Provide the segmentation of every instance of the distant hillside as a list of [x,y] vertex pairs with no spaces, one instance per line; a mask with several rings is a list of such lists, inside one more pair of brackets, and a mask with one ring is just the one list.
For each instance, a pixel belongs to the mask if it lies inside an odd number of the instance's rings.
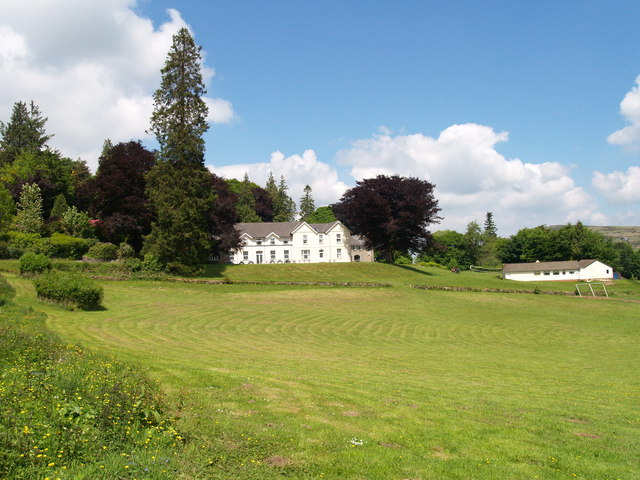
[[588,228],[601,233],[605,236],[617,241],[628,241],[635,249],[640,249],[640,226],[588,226]]

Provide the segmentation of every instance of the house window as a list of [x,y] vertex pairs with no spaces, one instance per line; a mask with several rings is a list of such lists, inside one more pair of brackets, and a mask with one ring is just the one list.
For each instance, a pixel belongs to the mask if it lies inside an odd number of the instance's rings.
[[256,244],[258,245],[262,245],[262,240],[256,240]]
[[303,260],[308,260],[310,255],[310,250],[302,250],[302,256]]
[[243,251],[243,261],[248,261],[249,259],[249,252],[247,251]]
[[341,248],[337,248],[336,251],[336,258],[341,258],[342,253],[342,249]]
[[271,260],[275,261],[276,257],[276,252],[275,250],[271,250],[270,253],[270,260]]
[[322,250],[319,250],[319,258],[323,258],[324,256],[324,250],[320,249]]
[[284,258],[285,260],[289,260],[289,250],[284,250]]
[[552,272],[545,271],[544,274],[545,276],[549,276],[551,273]]
[[559,271],[555,271],[554,270],[553,275],[558,275],[561,273]]
[[287,240],[283,240],[283,244],[287,244],[290,242]]
[[534,272],[534,275],[538,275],[537,276],[541,275],[541,272]]
[[341,241],[341,233],[337,233],[336,235],[336,239],[337,243],[340,243]]
[[303,244],[307,244],[308,242],[308,236],[309,235],[305,234],[303,236]]
[[323,234],[319,234],[318,237],[319,243],[322,244],[323,242]]
[[270,241],[270,245],[275,245],[275,238],[271,238]]
[[263,252],[261,251],[257,251],[256,254],[256,263],[260,264],[263,263]]
[[609,272],[609,269],[606,269],[606,274],[609,274],[610,270]]

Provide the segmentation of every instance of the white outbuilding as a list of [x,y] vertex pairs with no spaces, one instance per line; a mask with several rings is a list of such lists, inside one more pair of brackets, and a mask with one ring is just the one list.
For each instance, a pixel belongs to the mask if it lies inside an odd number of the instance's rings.
[[613,269],[609,266],[595,259],[577,261],[573,260],[569,261],[543,262],[503,264],[502,275],[504,279],[520,281],[580,281],[605,280],[613,278]]

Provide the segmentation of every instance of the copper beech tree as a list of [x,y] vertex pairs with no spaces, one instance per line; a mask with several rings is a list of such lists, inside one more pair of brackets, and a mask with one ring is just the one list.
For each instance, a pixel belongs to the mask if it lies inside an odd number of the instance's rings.
[[409,177],[379,175],[377,177],[356,182],[356,186],[346,191],[338,202],[331,207],[337,218],[341,221],[355,234],[363,236],[367,247],[384,253],[386,261],[394,262],[394,251],[421,251],[431,242],[431,235],[427,228],[430,224],[436,223],[440,221],[438,203],[433,194],[434,185],[425,180]]

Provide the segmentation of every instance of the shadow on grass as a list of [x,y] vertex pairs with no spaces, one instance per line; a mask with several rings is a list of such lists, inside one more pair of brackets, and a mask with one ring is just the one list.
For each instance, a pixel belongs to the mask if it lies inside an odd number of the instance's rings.
[[433,277],[435,275],[431,273],[417,268],[412,266],[407,265],[395,264],[390,264],[390,265],[417,273],[418,273],[422,275]]
[[205,265],[201,274],[197,278],[224,278],[224,273],[228,265],[226,264],[211,263]]

